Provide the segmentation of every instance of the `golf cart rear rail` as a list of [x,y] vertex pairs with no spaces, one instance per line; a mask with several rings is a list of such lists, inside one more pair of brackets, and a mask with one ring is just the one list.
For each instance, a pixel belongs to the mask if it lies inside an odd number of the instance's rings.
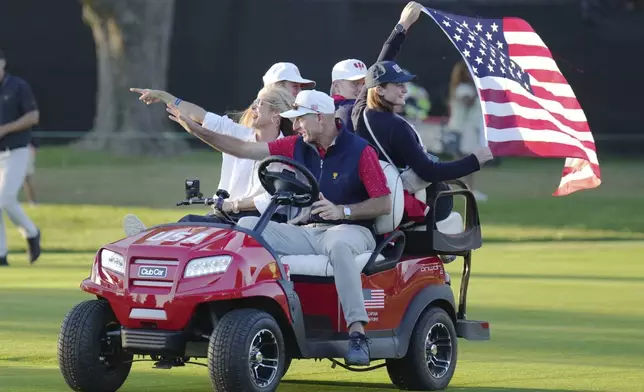
[[[467,320],[466,316],[468,287],[471,273],[472,251],[482,246],[482,236],[477,204],[474,195],[464,182],[457,180],[447,181],[451,186],[456,185],[459,189],[438,192],[436,196],[432,201],[432,218],[431,222],[432,232],[432,245],[435,252],[439,255],[463,256],[464,261],[461,280],[456,317],[457,336],[470,340],[490,340],[489,323],[484,321]],[[437,201],[440,197],[462,195],[466,198],[465,217],[465,228],[463,232],[456,234],[448,234],[438,231],[435,226]]]

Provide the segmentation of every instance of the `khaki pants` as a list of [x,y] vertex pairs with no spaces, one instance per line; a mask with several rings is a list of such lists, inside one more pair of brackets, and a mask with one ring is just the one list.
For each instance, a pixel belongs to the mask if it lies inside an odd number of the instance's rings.
[[[269,222],[262,234],[267,243],[280,255],[327,255],[334,270],[335,284],[345,317],[347,326],[359,321],[365,323],[369,322],[364,303],[360,272],[354,260],[357,255],[374,250],[376,245],[373,235],[367,228],[357,225],[319,225],[297,226],[283,223]],[[238,225],[245,228],[252,229],[256,224],[259,218],[255,217],[244,217],[239,220]]]
[[30,157],[30,152],[28,147],[10,150],[0,151],[0,256],[6,256],[7,252],[6,233],[3,218],[5,213],[14,224],[22,231],[24,236],[28,238],[34,237],[38,234],[38,230],[34,224],[25,213],[18,200],[18,194],[23,185],[27,171]]

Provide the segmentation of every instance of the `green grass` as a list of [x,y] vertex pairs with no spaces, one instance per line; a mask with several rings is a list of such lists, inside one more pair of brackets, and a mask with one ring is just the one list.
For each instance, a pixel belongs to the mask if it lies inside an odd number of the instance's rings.
[[[561,162],[508,160],[499,168],[486,170],[476,179],[491,199],[480,207],[485,240],[484,247],[475,252],[469,295],[469,318],[490,320],[493,339],[487,342],[460,341],[458,367],[449,390],[477,392],[590,391],[644,391],[644,307],[640,304],[644,293],[644,221],[639,215],[644,187],[641,162],[602,162],[604,183],[600,188],[561,198],[550,197],[559,179]],[[170,221],[200,208],[174,208],[173,203],[183,197],[183,179],[201,177],[205,193],[213,192],[218,179],[219,154],[204,152],[163,161],[134,158],[126,159],[54,149],[42,151],[38,158],[37,183],[38,198],[43,204],[25,209],[42,229],[45,254],[34,267],[27,267],[24,242],[7,221],[12,267],[0,270],[0,391],[67,391],[56,363],[56,340],[61,321],[71,306],[90,297],[77,287],[88,274],[97,247],[122,237],[121,220],[124,213],[135,212],[149,225]],[[388,391],[392,387],[384,370],[358,374],[331,368],[329,362],[295,361],[278,391]],[[168,371],[152,370],[149,363],[136,363],[122,391],[209,391],[210,387],[205,367],[189,367]],[[447,265],[457,288],[461,262]]]
[[[644,381],[644,329],[644,310],[641,305],[641,294],[644,290],[644,266],[632,255],[644,252],[644,242],[624,242],[537,244],[491,244],[476,252],[470,289],[469,317],[490,320],[492,327],[492,340],[485,342],[460,341],[459,360],[451,391],[638,391]],[[55,357],[57,332],[65,313],[76,303],[90,297],[78,289],[79,282],[88,275],[93,253],[49,253],[34,267],[27,267],[23,257],[16,256],[12,268],[1,270],[0,283],[0,383],[3,391],[67,391],[58,371]],[[387,390],[389,382],[385,370],[358,375],[340,369],[330,370],[328,362],[296,361],[279,391],[295,391],[304,388],[314,391]],[[205,368],[193,367],[169,371],[152,370],[149,363],[136,363],[123,391],[207,391],[210,386]],[[459,265],[455,264],[448,266],[457,285]]]

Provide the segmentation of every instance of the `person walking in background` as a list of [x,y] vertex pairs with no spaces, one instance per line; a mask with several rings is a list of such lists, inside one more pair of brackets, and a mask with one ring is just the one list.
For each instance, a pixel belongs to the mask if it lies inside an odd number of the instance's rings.
[[[444,137],[444,151],[457,160],[468,156],[485,145],[483,130],[484,119],[478,97],[477,90],[466,64],[461,59],[453,68],[449,88],[449,105],[450,113]],[[480,201],[486,201],[488,196],[474,188],[473,173],[465,177],[464,181],[472,191],[476,199]]]
[[39,111],[30,87],[24,80],[5,72],[6,61],[4,54],[0,49],[0,266],[8,266],[7,256],[8,250],[3,216],[7,215],[11,220],[21,231],[27,240],[30,263],[35,262],[39,257],[41,252],[40,243],[40,231],[24,212],[18,200],[18,194],[25,180],[29,164],[30,154],[29,144],[31,140],[31,128],[39,122]]

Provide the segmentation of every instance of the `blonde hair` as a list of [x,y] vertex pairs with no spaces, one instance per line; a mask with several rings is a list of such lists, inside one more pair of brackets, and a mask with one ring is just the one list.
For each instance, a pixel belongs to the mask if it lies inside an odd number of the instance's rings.
[[[262,88],[257,95],[263,95],[262,100],[264,102],[270,106],[274,112],[280,113],[291,109],[295,99],[290,91],[280,86],[273,84]],[[238,113],[239,118],[238,123],[251,128],[252,120],[252,104],[247,109],[240,113]],[[292,124],[290,120],[281,118],[280,123],[280,131],[286,136],[293,134]]]
[[[387,101],[381,96],[377,92],[377,86],[372,88],[368,89],[367,96],[367,106],[369,109],[386,112],[394,112],[394,105]],[[385,86],[386,84],[380,85]]]

